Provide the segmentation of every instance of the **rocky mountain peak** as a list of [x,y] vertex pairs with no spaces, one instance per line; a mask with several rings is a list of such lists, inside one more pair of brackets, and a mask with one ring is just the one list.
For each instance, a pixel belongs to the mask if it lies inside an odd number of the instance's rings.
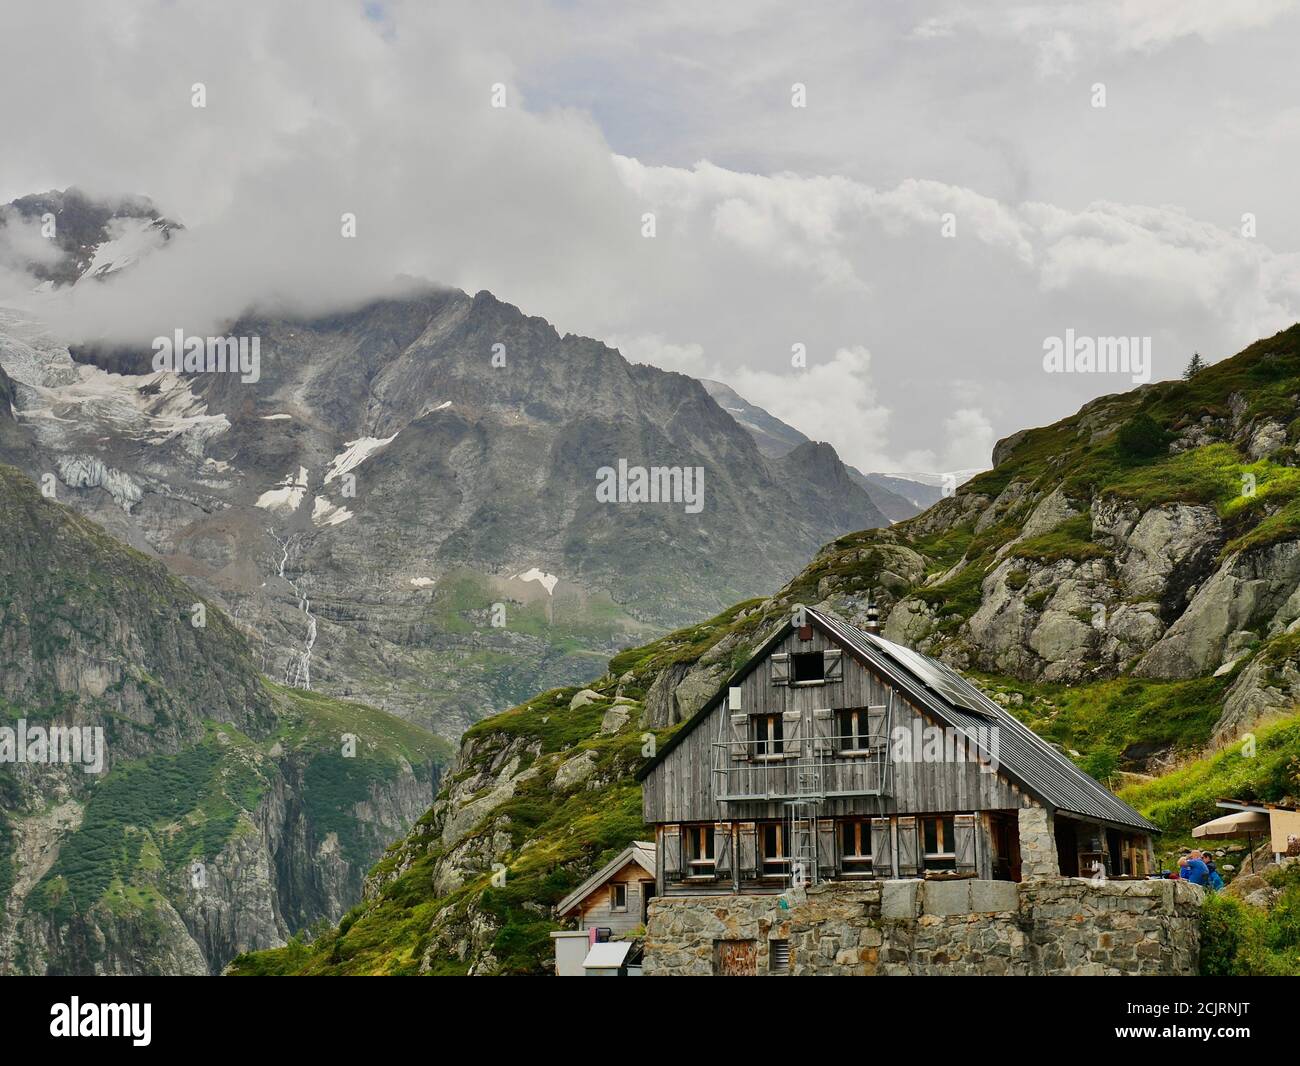
[[[164,216],[146,196],[98,197],[71,187],[22,197],[0,208],[0,245],[11,245],[8,257],[38,281],[55,287],[96,279],[100,280],[129,266],[151,252],[165,245],[184,226]],[[57,254],[30,254],[33,233],[48,240]],[[26,228],[28,240],[20,243],[13,231],[19,227]]]

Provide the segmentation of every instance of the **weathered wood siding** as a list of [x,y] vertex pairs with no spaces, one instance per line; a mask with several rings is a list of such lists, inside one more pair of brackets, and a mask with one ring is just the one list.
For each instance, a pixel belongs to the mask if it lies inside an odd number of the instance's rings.
[[[715,744],[730,741],[728,700],[724,699],[643,782],[643,804],[647,823],[671,823],[782,818],[786,810],[783,802],[750,801],[722,803],[714,799],[718,786],[714,776]],[[1001,774],[988,772],[973,761],[953,762],[892,762],[888,795],[829,799],[819,805],[820,817],[969,812],[1030,806],[1030,799]],[[814,737],[813,712],[817,708],[845,709],[890,703],[891,686],[843,650],[843,681],[793,686],[773,683],[771,655],[741,683],[741,708],[746,715],[799,712],[804,737]],[[818,629],[809,641],[801,641],[793,628],[771,654],[823,651],[837,646]],[[890,728],[939,725],[895,692]]]
[[[643,899],[643,888],[653,888],[654,881],[642,866],[634,862],[629,862],[622,869],[593,891],[580,905],[579,929],[588,929],[593,927],[610,928],[616,934],[629,932],[642,924]],[[611,904],[612,895],[611,886],[617,883],[627,884],[627,906],[625,911],[613,911]]]

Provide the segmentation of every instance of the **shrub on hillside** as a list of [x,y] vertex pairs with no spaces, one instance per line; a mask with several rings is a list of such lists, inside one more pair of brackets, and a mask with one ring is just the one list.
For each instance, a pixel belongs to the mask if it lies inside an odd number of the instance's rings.
[[1117,437],[1117,445],[1122,457],[1132,460],[1143,460],[1162,454],[1167,450],[1171,437],[1148,413],[1140,412],[1121,425]]

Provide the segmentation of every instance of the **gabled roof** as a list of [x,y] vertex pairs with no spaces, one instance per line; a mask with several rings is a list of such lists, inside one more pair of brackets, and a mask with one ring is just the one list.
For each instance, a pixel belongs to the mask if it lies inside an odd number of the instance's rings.
[[642,782],[696,727],[704,721],[726,696],[729,687],[737,685],[766,659],[768,655],[789,633],[789,622],[783,622],[763,643],[731,676],[708,701],[677,730],[657,751],[656,755],[635,772],[634,778]]
[[655,843],[645,841],[633,841],[632,844],[580,885],[571,893],[556,905],[556,914],[562,916],[568,913],[630,862],[635,862],[653,878],[656,874]]
[[[807,619],[862,663],[902,690],[915,703],[945,724],[962,731],[970,742],[978,741],[980,727],[998,726],[998,750],[994,753],[1000,771],[1047,804],[1064,812],[1150,831],[1159,831],[1152,823],[1113,794],[949,666],[933,658],[864,631],[829,612],[807,608]],[[765,643],[635,776],[641,781],[695,728],[720,704],[728,689],[749,674],[790,631],[786,622]]]

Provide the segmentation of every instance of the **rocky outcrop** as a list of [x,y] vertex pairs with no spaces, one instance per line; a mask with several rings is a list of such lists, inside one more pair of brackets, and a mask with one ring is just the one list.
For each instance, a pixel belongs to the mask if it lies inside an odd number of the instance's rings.
[[1289,540],[1255,551],[1234,554],[1197,590],[1190,604],[1133,670],[1140,676],[1167,678],[1195,676],[1211,672],[1237,656],[1251,641],[1279,634],[1300,618],[1300,541]]
[[1214,727],[1213,741],[1217,746],[1229,743],[1269,718],[1294,711],[1300,704],[1300,662],[1294,654],[1282,656],[1266,653],[1252,659],[1236,678],[1224,697],[1222,713]]

